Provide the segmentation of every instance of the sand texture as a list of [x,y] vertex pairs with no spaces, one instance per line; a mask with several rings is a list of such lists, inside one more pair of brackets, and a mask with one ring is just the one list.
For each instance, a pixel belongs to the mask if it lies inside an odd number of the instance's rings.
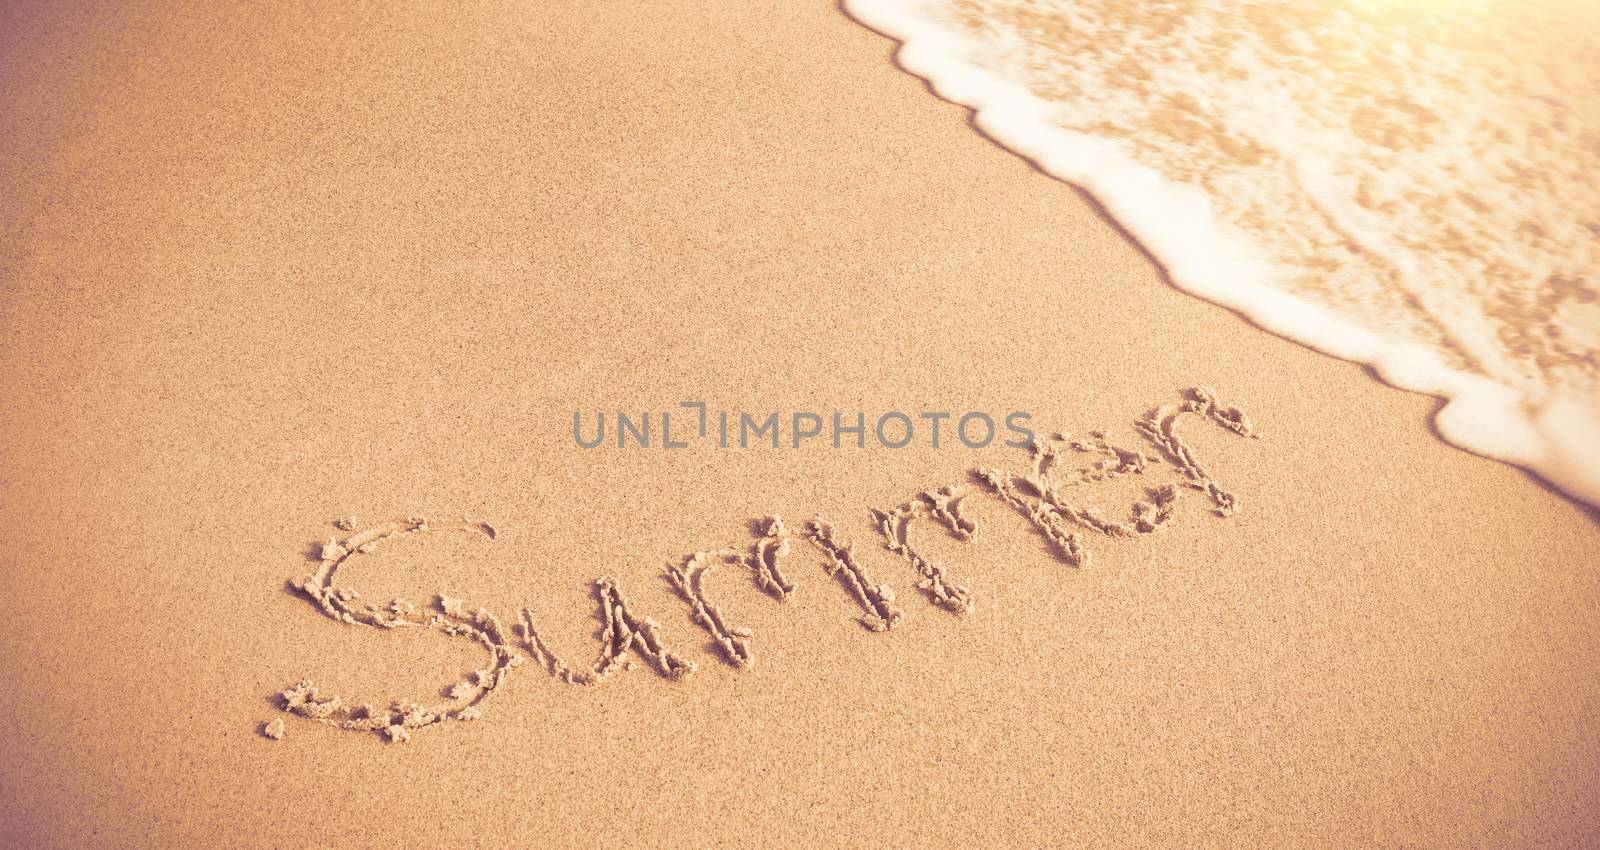
[[[892,62],[892,44],[826,3],[414,4],[394,9],[132,4],[18,4],[0,8],[0,556],[8,638],[0,642],[0,843],[9,846],[407,846],[1582,845],[1600,832],[1600,518],[1518,470],[1447,446],[1429,430],[1433,405],[1183,294],[1084,196],[994,145]],[[716,412],[1031,411],[1035,446],[877,445],[577,447],[572,414],[650,413],[692,423],[686,399]]]

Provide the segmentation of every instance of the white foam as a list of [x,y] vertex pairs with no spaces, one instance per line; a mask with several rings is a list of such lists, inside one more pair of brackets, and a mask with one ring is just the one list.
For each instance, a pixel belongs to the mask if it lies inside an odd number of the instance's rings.
[[[971,61],[972,44],[929,16],[925,5],[907,0],[844,0],[851,17],[902,43],[896,60],[906,70],[925,79],[942,98],[972,108],[980,131],[1050,174],[1087,190],[1155,257],[1178,288],[1243,314],[1262,328],[1335,357],[1367,364],[1391,386],[1439,397],[1446,402],[1435,418],[1436,429],[1445,440],[1470,452],[1524,466],[1572,496],[1600,507],[1600,398],[1510,377],[1515,369],[1472,368],[1497,357],[1493,345],[1463,343],[1467,365],[1449,362],[1438,348],[1355,321],[1351,317],[1288,291],[1273,265],[1248,236],[1218,216],[1208,195],[1194,186],[1168,178],[1140,162],[1113,140],[1060,125],[1061,106]],[[1337,222],[1363,239],[1362,249],[1386,251],[1385,235],[1370,221]],[[1424,306],[1451,320],[1460,312],[1431,289],[1412,280]],[[1337,176],[1308,165],[1297,178],[1314,188],[1338,181]],[[1418,275],[1404,251],[1391,250],[1385,258],[1403,275]],[[1446,327],[1459,339],[1476,340],[1470,316]]]

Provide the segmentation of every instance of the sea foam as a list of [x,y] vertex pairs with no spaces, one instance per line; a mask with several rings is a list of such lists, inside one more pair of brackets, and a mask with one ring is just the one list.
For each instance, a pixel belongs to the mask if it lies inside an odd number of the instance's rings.
[[928,81],[941,97],[973,109],[981,132],[1058,178],[1085,188],[1157,259],[1177,287],[1247,316],[1258,326],[1333,356],[1368,364],[1387,384],[1445,399],[1434,421],[1441,436],[1458,447],[1528,468],[1573,496],[1600,506],[1600,40],[1600,11],[1582,4],[1476,2],[1472,0],[1246,3],[1209,0],[1132,4],[1101,0],[844,0],[850,16],[901,43],[898,64]]

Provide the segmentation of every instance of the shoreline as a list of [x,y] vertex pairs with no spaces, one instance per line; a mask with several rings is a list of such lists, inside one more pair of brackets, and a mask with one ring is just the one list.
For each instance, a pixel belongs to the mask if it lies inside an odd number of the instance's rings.
[[[1265,264],[1211,214],[1209,201],[1193,188],[1168,182],[1106,141],[1052,124],[1048,104],[1031,93],[960,58],[956,39],[903,8],[904,0],[843,0],[840,6],[858,22],[898,42],[895,64],[926,82],[935,95],[971,110],[974,129],[1051,177],[1087,191],[1147,251],[1175,287],[1238,314],[1254,326],[1330,356],[1364,365],[1389,386],[1434,397],[1444,402],[1430,424],[1441,439],[1465,451],[1525,468],[1591,509],[1600,509],[1600,406],[1557,392],[1537,401],[1492,378],[1451,368],[1434,352],[1418,344],[1383,337],[1324,308],[1272,285]],[[1198,224],[1201,236],[1192,240],[1161,225],[1175,211]]]

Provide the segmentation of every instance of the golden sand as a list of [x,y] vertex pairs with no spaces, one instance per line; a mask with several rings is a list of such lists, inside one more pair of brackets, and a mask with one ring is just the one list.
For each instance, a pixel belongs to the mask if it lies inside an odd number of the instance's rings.
[[[1600,832],[1600,519],[1513,468],[1459,452],[1429,433],[1432,405],[1180,293],[1083,197],[991,144],[889,61],[891,45],[826,4],[498,5],[393,10],[39,5],[4,9],[0,284],[0,590],[11,603],[0,653],[0,843],[22,846],[557,845],[1580,844]],[[728,410],[1030,410],[1041,441],[1033,451],[993,447],[576,448],[572,411],[672,411],[687,398]]]

